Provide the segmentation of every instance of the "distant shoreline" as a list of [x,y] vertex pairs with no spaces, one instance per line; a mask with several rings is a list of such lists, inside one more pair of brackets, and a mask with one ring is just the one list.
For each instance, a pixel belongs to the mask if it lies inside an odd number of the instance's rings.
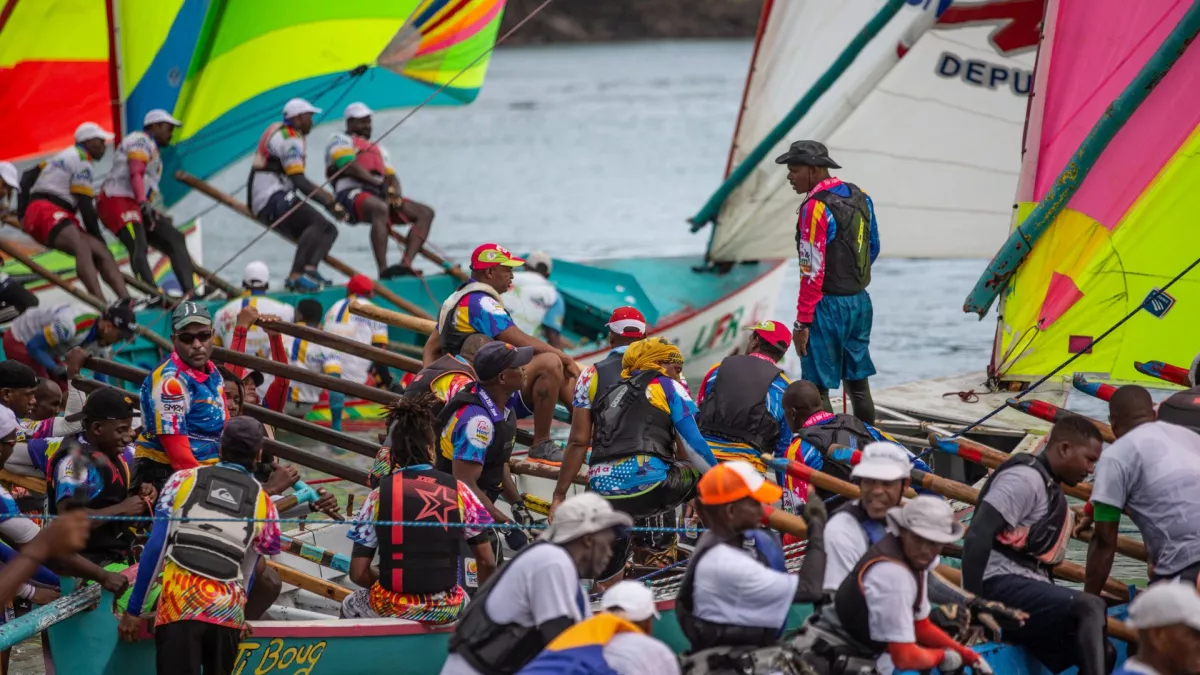
[[[504,43],[509,45],[575,42],[614,42],[630,40],[699,38],[751,38],[755,35],[763,0],[555,0]],[[544,0],[507,0],[501,31],[502,35],[530,14]]]

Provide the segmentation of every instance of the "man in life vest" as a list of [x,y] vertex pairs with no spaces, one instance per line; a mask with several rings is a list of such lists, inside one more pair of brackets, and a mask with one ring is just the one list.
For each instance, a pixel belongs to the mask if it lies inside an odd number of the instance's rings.
[[990,675],[991,669],[978,654],[956,642],[930,619],[931,607],[927,593],[929,571],[937,566],[943,546],[961,538],[964,530],[947,502],[936,497],[921,494],[903,506],[890,509],[887,515],[888,533],[865,553],[834,594],[834,610],[841,630],[876,659],[876,668],[881,675],[888,675],[897,670],[928,670],[936,668],[945,673],[957,671],[965,664]]
[[534,415],[533,443],[528,454],[530,460],[556,464],[562,461],[562,449],[549,439],[556,401],[569,406],[579,368],[568,355],[520,329],[505,308],[500,295],[510,290],[513,280],[513,270],[525,264],[524,260],[515,256],[499,245],[489,243],[478,246],[471,256],[471,280],[461,286],[445,301],[440,309],[437,326],[425,344],[424,363],[428,365],[444,354],[458,355],[466,338],[473,333],[482,333],[490,338],[518,347],[531,347],[537,354],[525,369],[525,384],[522,393],[526,405],[531,405]]
[[571,429],[551,507],[551,514],[565,498],[572,486],[572,480],[582,466],[592,442],[595,415],[592,411],[592,403],[602,394],[621,380],[622,360],[628,346],[644,338],[646,333],[646,321],[644,315],[634,307],[626,306],[615,309],[606,325],[609,330],[608,342],[610,349],[609,353],[597,363],[584,368],[576,382],[572,400],[573,413],[571,421]]
[[[265,433],[261,422],[242,416],[231,419],[220,442],[220,461],[213,465],[181,470],[171,477],[157,503],[154,524],[142,556],[129,607],[141,608],[147,591],[161,568],[162,590],[154,621],[157,671],[163,673],[211,673],[227,675],[233,671],[245,622],[248,586],[266,570],[264,556],[279,555],[281,548],[279,515],[267,491],[250,475],[260,460]],[[123,614],[118,631],[123,640],[136,640],[142,623],[136,610]]]
[[[632,343],[623,354],[620,380],[597,398],[592,408],[595,412],[589,473],[589,488],[611,502],[615,508],[641,521],[662,516],[673,522],[676,508],[693,499],[701,473],[717,462],[695,422],[696,407],[686,389],[678,380],[683,366],[683,356],[677,347],[664,339],[655,337]],[[633,549],[633,539],[622,538],[616,543],[611,564],[598,579],[603,584],[620,580]],[[659,539],[659,546],[651,536],[639,536],[637,545],[645,550],[674,550],[674,536]]]
[[[388,345],[388,326],[380,321],[350,313],[350,306],[355,303],[373,306],[374,282],[364,274],[356,274],[347,283],[346,296],[331,305],[324,318],[324,330],[332,334],[353,340],[365,345],[386,349]],[[391,388],[392,380],[389,367],[349,353],[338,353],[342,363],[342,378],[355,383]]]
[[313,115],[322,111],[303,99],[295,98],[288,101],[283,108],[283,120],[273,123],[264,131],[253,154],[247,189],[250,210],[262,223],[271,226],[296,245],[296,252],[285,285],[287,289],[302,292],[316,292],[333,282],[319,275],[319,265],[328,254],[338,235],[338,228],[328,221],[310,202],[316,201],[340,221],[348,218],[345,209],[331,196],[306,177],[306,137],[313,128]]
[[1195,487],[1200,483],[1200,392],[1196,389],[1175,393],[1160,404],[1156,421],[1149,393],[1140,387],[1120,387],[1110,400],[1110,420],[1117,440],[1105,450],[1096,465],[1090,504],[1095,531],[1089,546],[1085,590],[1098,595],[1111,569],[1117,546],[1119,523],[1123,512],[1128,514],[1141,534],[1149,555],[1151,581],[1178,579],[1200,589],[1200,495]]
[[668,646],[652,636],[653,622],[661,618],[656,608],[654,594],[650,588],[639,582],[623,581],[604,592],[601,602],[604,612],[574,625],[555,638],[540,655],[519,671],[519,675],[559,675],[563,673],[589,673],[614,675],[680,675],[680,666],[677,658]]
[[[402,618],[432,625],[443,625],[457,620],[467,597],[459,578],[459,557],[466,542],[475,560],[480,584],[486,581],[496,569],[491,547],[482,527],[494,521],[471,489],[446,472],[435,470],[432,464],[435,438],[430,407],[435,399],[427,393],[421,397],[403,398],[392,405],[388,419],[390,427],[385,444],[390,450],[390,471],[364,501],[356,519],[358,523],[346,534],[354,543],[349,574],[352,581],[363,588],[343,600],[342,616],[348,618]],[[417,521],[434,525],[405,527],[377,521]],[[371,566],[378,551],[379,567]]]
[[768,468],[761,458],[763,454],[784,455],[793,437],[783,410],[784,392],[791,381],[778,365],[784,357],[791,342],[791,333],[783,322],[765,321],[745,329],[752,332],[745,353],[728,356],[708,371],[701,383],[697,400],[699,407],[698,425],[718,461],[738,459],[748,462],[765,475]]
[[676,614],[683,633],[693,647],[689,659],[694,662],[725,662],[716,672],[723,672],[753,650],[774,645],[780,640],[792,604],[819,602],[825,563],[823,536],[826,514],[821,499],[810,500],[804,514],[808,530],[808,546],[802,569],[796,576],[787,572],[784,551],[777,537],[762,528],[772,504],[781,497],[781,488],[765,479],[751,464],[737,460],[719,464],[708,470],[699,483],[699,509],[707,529],[693,552],[676,601]]
[[66,368],[63,362],[66,353],[75,347],[83,347],[98,355],[104,354],[105,350],[118,342],[132,340],[137,325],[132,300],[125,299],[117,301],[99,313],[92,307],[68,303],[38,307],[24,313],[4,332],[3,343],[5,357],[29,365],[39,377],[55,379],[65,384]]
[[1121,667],[1114,671],[1113,675],[1193,675],[1200,672],[1200,593],[1190,585],[1167,582],[1160,582],[1137,594],[1130,605],[1127,625],[1138,631],[1138,647],[1136,655],[1129,657]]
[[1041,455],[1015,454],[993,472],[981,492],[969,532],[965,540],[962,564],[963,587],[968,591],[1029,613],[1025,626],[1004,632],[1004,640],[1025,647],[1053,673],[1078,665],[1080,675],[1103,675],[1110,670],[1106,665],[1106,649],[1111,649],[1105,640],[1106,606],[1100,597],[1052,583],[1050,568],[1064,560],[1074,521],[1061,485],[1077,485],[1091,473],[1101,455],[1102,439],[1094,424],[1073,414],[1054,423]]
[[169,146],[175,129],[183,124],[164,110],[154,108],[144,115],[142,131],[130,131],[115,148],[112,169],[102,185],[96,206],[101,221],[121,242],[128,253],[130,266],[139,279],[153,286],[158,286],[148,259],[148,246],[152,246],[166,256],[183,295],[190,295],[194,287],[194,267],[183,235],[177,230],[171,217],[152,206],[162,180],[163,166],[160,149]]
[[[402,196],[399,180],[386,149],[371,141],[373,111],[360,101],[346,106],[344,113],[346,130],[330,137],[325,153],[326,177],[333,177],[333,185],[337,200],[354,222],[365,222],[371,225],[370,240],[380,279],[389,279],[397,276],[417,274],[413,267],[413,261],[429,236],[434,215],[433,208]],[[392,226],[411,224],[401,263],[391,266],[387,265],[387,245]]]
[[557,349],[565,349],[569,347],[562,336],[565,317],[565,299],[550,280],[554,262],[546,252],[540,250],[531,252],[525,259],[525,265],[514,270],[512,284],[505,296],[505,308],[521,330],[530,335],[540,335],[548,344]]
[[[84,122],[75,130],[75,144],[25,172],[23,176],[20,212],[24,231],[41,244],[67,253],[75,258],[77,275],[87,291],[97,298],[105,298],[100,282],[101,277],[119,299],[129,297],[124,279],[114,258],[104,242],[94,201],[95,168],[93,162],[102,159],[106,151],[106,143],[115,137],[93,122]],[[84,222],[81,227],[77,211]]]
[[825,146],[814,140],[793,142],[788,151],[774,160],[788,168],[788,181],[797,193],[806,196],[799,210],[796,238],[801,278],[797,306],[797,318],[793,328],[793,343],[801,359],[802,377],[819,387],[826,412],[833,411],[827,392],[844,384],[856,417],[869,424],[875,422],[875,411],[867,379],[876,372],[869,351],[873,311],[867,288],[871,279],[871,267],[880,250],[878,228],[872,199],[857,186],[829,175],[829,170],[842,168],[831,159]]
[[534,544],[523,549],[484,585],[468,606],[449,642],[449,655],[441,671],[441,675],[513,675],[531,661],[562,633],[573,625],[591,617],[591,607],[579,580],[594,578],[608,564],[614,542],[622,530],[633,525],[629,516],[615,511],[607,501],[592,493],[585,493],[568,498],[556,512],[553,523]]

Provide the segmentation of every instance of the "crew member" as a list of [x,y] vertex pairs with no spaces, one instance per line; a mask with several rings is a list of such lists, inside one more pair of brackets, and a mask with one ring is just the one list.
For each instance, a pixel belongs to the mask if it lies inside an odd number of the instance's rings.
[[443,675],[510,674],[518,672],[558,636],[573,625],[592,616],[590,606],[579,580],[594,578],[608,563],[618,531],[633,524],[628,515],[613,510],[612,506],[597,495],[585,493],[568,498],[556,512],[554,521],[534,545],[525,548],[495,574],[469,604],[449,642],[450,653],[441,671]]
[[1112,675],[1193,675],[1200,671],[1200,593],[1189,585],[1160,582],[1137,594],[1130,605],[1127,625],[1138,631],[1138,647],[1136,655],[1131,656]]
[[32,368],[13,359],[8,359],[0,362],[0,405],[12,411],[17,419],[26,418],[31,414],[35,401],[35,395],[38,379]]
[[556,400],[569,404],[573,393],[574,380],[579,374],[578,366],[563,352],[521,330],[504,307],[501,297],[512,285],[514,268],[524,265],[525,261],[497,244],[483,244],[474,250],[471,260],[471,281],[463,285],[442,304],[436,328],[430,335],[425,347],[424,362],[429,364],[444,354],[460,354],[464,340],[471,334],[479,333],[517,347],[529,346],[538,354],[526,368],[526,380],[522,395],[528,405],[531,401],[534,414],[533,442],[528,454],[530,460],[558,464],[562,459],[562,449],[549,438]]
[[[157,504],[154,525],[143,553],[130,605],[139,607],[152,581],[162,569],[162,591],[154,622],[157,668],[159,673],[186,673],[229,674],[233,671],[244,626],[248,586],[266,566],[261,556],[279,555],[282,546],[277,511],[266,490],[250,475],[260,460],[264,434],[262,424],[245,416],[232,419],[220,440],[220,462],[214,465],[184,469],[170,477]],[[141,627],[136,612],[123,614],[119,628],[122,639],[136,640]],[[230,522],[234,519],[254,519],[252,523]]]
[[764,453],[784,456],[793,436],[783,410],[784,392],[791,382],[778,365],[783,359],[791,342],[791,334],[783,322],[765,321],[746,329],[752,331],[745,353],[728,356],[711,368],[702,381],[697,399],[700,411],[697,422],[718,461],[740,460],[748,462],[765,475],[768,468],[761,458]]
[[295,98],[288,101],[283,108],[283,121],[271,123],[262,135],[254,152],[247,189],[250,209],[260,221],[274,228],[296,245],[296,253],[285,286],[290,290],[302,292],[316,292],[332,282],[319,274],[318,266],[329,253],[338,235],[338,228],[310,204],[314,200],[340,220],[346,220],[346,211],[326,192],[306,178],[306,137],[313,128],[313,115],[322,111],[303,99]]
[[[387,325],[379,321],[350,313],[350,306],[355,303],[373,306],[374,282],[364,274],[357,274],[350,279],[346,287],[346,297],[332,304],[324,317],[324,330],[332,334],[347,338],[365,345],[386,349],[389,341]],[[367,359],[347,353],[339,353],[342,364],[342,379],[357,383],[390,388],[392,377],[386,364],[373,363]]]
[[194,302],[184,302],[173,310],[171,317],[173,353],[146,377],[140,391],[143,426],[136,445],[133,486],[148,483],[160,489],[173,472],[218,462],[220,437],[228,419],[222,378],[210,359],[213,338],[212,321],[207,308]]
[[936,567],[944,545],[959,540],[965,529],[956,519],[948,503],[936,497],[920,495],[901,507],[893,507],[887,514],[888,534],[866,552],[834,594],[834,609],[839,625],[857,643],[868,647],[877,659],[876,666],[880,675],[889,675],[896,670],[929,670],[936,667],[942,672],[955,672],[966,664],[988,674],[991,668],[973,651],[957,643],[930,620],[931,607],[927,594],[928,572]]
[[[341,353],[318,344],[290,336],[283,336],[283,344],[290,363],[303,367],[312,372],[338,378],[342,377],[342,357]],[[320,401],[324,389],[292,380],[288,393],[288,400],[283,411],[291,416],[304,419],[312,412],[315,405]],[[295,321],[299,325],[321,329],[324,309],[316,299],[306,298],[297,303]],[[345,395],[330,390],[328,394],[332,422],[340,428]]]
[[1196,417],[1195,390],[1176,393],[1160,404],[1159,418],[1156,422],[1149,393],[1139,387],[1121,387],[1110,400],[1110,418],[1117,440],[1103,452],[1096,466],[1091,499],[1095,531],[1089,546],[1085,590],[1098,595],[1111,570],[1118,539],[1118,528],[1122,513],[1127,513],[1141,534],[1149,555],[1151,581],[1178,578],[1200,588],[1200,495],[1195,487],[1200,484],[1200,433],[1169,421],[1189,422],[1188,417]]
[[183,236],[175,227],[173,219],[162,211],[154,208],[153,201],[158,194],[163,171],[160,149],[170,145],[175,128],[183,124],[162,109],[153,109],[144,115],[142,131],[132,131],[115,148],[112,168],[101,188],[96,207],[101,221],[121,241],[129,255],[130,267],[139,279],[153,286],[157,285],[148,258],[148,245],[162,252],[169,260],[182,294],[190,295],[194,288],[194,267]]
[[767,518],[767,509],[782,496],[780,487],[768,481],[751,465],[738,459],[713,466],[699,482],[700,511],[707,527],[691,557],[675,604],[681,630],[691,644],[695,660],[703,661],[719,655],[707,650],[767,646],[779,641],[791,606],[796,603],[812,603],[822,599],[821,585],[825,564],[823,537],[826,513],[820,499],[810,499],[804,513],[808,531],[808,545],[801,572],[796,576],[787,572],[783,547],[775,536],[760,528]]
[[570,435],[553,497],[551,514],[565,498],[572,485],[572,480],[583,464],[593,437],[594,415],[591,410],[593,402],[621,379],[622,359],[629,345],[646,337],[646,321],[641,312],[634,307],[626,306],[615,309],[606,325],[609,330],[608,341],[610,352],[596,364],[585,367],[577,380],[571,405],[576,412],[572,415]]
[[[29,308],[37,306],[38,300],[36,296],[25,288],[23,284],[13,279],[6,273],[0,271],[0,322],[11,322]],[[20,194],[20,174],[11,162],[0,162],[0,219],[16,219],[13,207],[14,197]],[[19,224],[19,220],[9,220],[14,224]]]
[[[262,316],[274,316],[290,323],[295,320],[295,307],[269,297],[269,269],[263,261],[253,261],[245,266],[242,285],[245,290],[243,297],[232,300],[220,309],[214,317],[214,344],[223,348],[232,345],[234,332],[239,312],[246,307],[254,307]],[[265,330],[257,326],[251,326],[247,332],[246,343],[246,353],[261,358],[267,359],[271,358],[270,342]]]
[[504,306],[518,327],[525,333],[532,336],[541,335],[550,346],[560,350],[568,347],[562,335],[565,316],[565,301],[554,285],[549,279],[553,268],[553,262],[549,255],[542,251],[534,251],[525,258],[525,266],[514,269],[512,285],[504,297]]
[[[526,521],[530,518],[507,465],[515,443],[516,419],[530,415],[518,396],[523,383],[522,368],[534,357],[532,348],[515,348],[502,342],[492,342],[481,347],[475,357],[474,366],[478,381],[461,389],[446,404],[436,420],[439,439],[439,451],[436,463],[438,470],[452,475],[472,490],[496,522],[506,524],[515,521],[496,507],[495,501],[502,493],[516,518]],[[523,530],[513,528],[504,531],[506,540],[514,550],[522,548],[527,541]]]
[[20,194],[20,174],[15,165],[10,162],[0,161],[0,217],[5,217],[14,212],[14,198]]
[[39,377],[47,377],[65,382],[66,369],[63,363],[64,355],[74,347],[83,347],[98,353],[118,342],[133,339],[136,326],[136,319],[131,299],[119,300],[98,314],[93,308],[67,304],[40,306],[21,315],[4,334],[3,343],[5,357],[29,365]]
[[[363,588],[343,600],[342,617],[355,618],[397,617],[432,625],[443,625],[456,620],[465,604],[466,594],[458,576],[459,558],[464,540],[471,548],[481,584],[489,578],[496,567],[489,540],[480,526],[494,521],[470,488],[447,473],[433,469],[434,428],[430,407],[435,399],[428,394],[395,402],[389,412],[390,429],[385,443],[390,449],[390,471],[379,487],[371,491],[360,509],[356,524],[347,535],[354,543],[349,578]],[[406,527],[375,523],[398,520],[440,523],[445,527]],[[371,566],[378,551],[379,567]]]
[[[347,131],[331,135],[325,155],[327,177],[332,177],[337,200],[355,222],[367,222],[371,224],[370,240],[380,279],[388,279],[398,276],[419,274],[413,269],[413,261],[429,236],[434,215],[432,208],[402,196],[399,180],[386,149],[371,140],[373,111],[360,101],[347,105],[344,114]],[[387,263],[387,245],[392,225],[412,224],[401,262],[390,267]]]
[[[673,516],[675,508],[693,499],[701,473],[717,462],[695,422],[696,408],[684,386],[678,381],[683,365],[683,357],[677,347],[662,338],[648,338],[631,344],[623,354],[621,380],[597,398],[592,409],[598,411],[593,429],[588,487],[613,503],[615,508],[639,521],[661,515]],[[611,565],[598,580],[605,583],[620,579],[633,548],[632,539],[622,538],[617,541]],[[639,547],[673,549],[674,537],[659,547],[652,546],[652,538],[639,537]]]
[[559,675],[563,673],[614,673],[618,675],[680,675],[679,660],[668,646],[652,636],[653,622],[661,618],[655,604],[654,591],[640,582],[622,581],[603,593],[601,602],[604,612],[574,625],[561,634],[539,655],[520,671],[518,675]]
[[775,163],[787,166],[789,182],[797,193],[807,196],[800,208],[796,237],[801,277],[793,342],[801,359],[802,377],[820,387],[825,411],[832,412],[828,391],[844,384],[856,417],[869,424],[875,422],[875,411],[867,379],[876,372],[869,351],[873,309],[866,289],[870,282],[871,267],[880,250],[878,228],[872,200],[857,186],[829,175],[829,170],[842,168],[831,159],[825,146],[817,141],[796,141]]
[[1050,568],[1064,559],[1073,524],[1073,513],[1069,508],[1061,485],[1075,486],[1087,477],[1101,455],[1102,439],[1094,424],[1074,414],[1054,423],[1041,455],[1015,454],[992,473],[982,491],[964,547],[962,566],[964,589],[1029,613],[1025,626],[1004,632],[1005,640],[1025,647],[1053,673],[1078,665],[1080,675],[1102,675],[1107,672],[1105,631],[1106,609],[1104,601],[1095,595],[1051,583]]

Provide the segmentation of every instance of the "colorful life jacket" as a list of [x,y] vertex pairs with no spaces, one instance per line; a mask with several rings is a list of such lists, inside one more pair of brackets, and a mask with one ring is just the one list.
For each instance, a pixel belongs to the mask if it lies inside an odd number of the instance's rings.
[[[422,394],[432,393],[432,385],[435,380],[444,375],[451,373],[458,373],[468,376],[473,380],[477,379],[472,366],[461,361],[456,357],[446,354],[420,370],[405,388],[404,396],[414,398]],[[434,407],[433,413],[435,417],[439,414],[446,404],[439,401]]]
[[1029,568],[1049,575],[1049,568],[1062,562],[1065,558],[1067,548],[1074,526],[1074,515],[1069,508],[1061,486],[1050,470],[1047,460],[1043,456],[1020,453],[1012,456],[997,468],[988,479],[978,498],[978,503],[982,504],[997,476],[1003,472],[1016,466],[1025,466],[1035,469],[1042,477],[1048,500],[1049,507],[1045,516],[1031,526],[1025,527],[1006,528],[997,534],[995,550],[1011,560]]
[[[809,195],[808,199],[823,202],[832,213],[836,227],[834,239],[828,242],[825,255],[825,269],[822,290],[824,294],[846,296],[855,295],[868,287],[871,278],[870,241],[871,217],[866,195],[854,184],[842,182],[850,191],[850,197],[842,197],[828,190]],[[796,239],[798,247],[803,243],[798,229]]]
[[[796,432],[802,439],[820,451],[824,459],[824,472],[845,481],[850,481],[851,467],[849,463],[836,460],[831,456],[830,449],[834,444],[853,448],[862,448],[875,440],[867,425],[853,415],[837,413],[831,421],[802,428]],[[827,498],[831,495],[818,490],[823,499]]]
[[[97,471],[104,488],[96,495],[86,501],[87,508],[95,510],[106,508],[123,502],[129,495],[130,470],[124,459],[119,456],[116,465],[104,454],[79,441],[77,433],[64,438],[47,469],[47,476],[51,479],[58,475],[58,466],[69,457],[79,454]],[[132,548],[135,538],[130,522],[111,521],[92,529],[82,555],[93,562],[103,563],[131,560]],[[54,491],[48,488],[47,510],[50,515],[58,514],[58,503],[53,497]],[[88,486],[84,485],[79,488],[87,492]]]
[[494,288],[487,284],[475,280],[462,286],[444,301],[440,309],[437,323],[439,331],[441,349],[446,354],[454,356],[459,354],[466,339],[476,331],[466,332],[460,331],[457,327],[457,320],[456,311],[461,300],[471,293],[480,292],[487,294],[503,307],[503,302]]
[[872,640],[870,636],[869,621],[869,610],[863,585],[863,578],[870,567],[879,562],[890,561],[898,564],[912,573],[917,583],[918,592],[913,607],[913,620],[920,609],[921,601],[925,594],[924,581],[925,575],[913,571],[904,556],[898,536],[889,534],[869,548],[834,594],[834,608],[837,616],[848,635],[859,644],[869,646],[877,657],[887,650],[887,643]]
[[[485,451],[482,471],[477,481],[477,485],[486,492],[497,492],[501,490],[505,466],[510,458],[514,447],[517,425],[515,413],[503,407],[505,418],[498,423],[493,420],[494,431],[491,443]],[[453,423],[455,412],[467,405],[476,405],[488,411],[488,406],[479,396],[476,390],[477,384],[462,389],[447,402],[435,422],[438,435],[442,434],[447,424]],[[436,468],[440,471],[453,475],[452,460],[438,454]]]
[[[254,539],[256,525],[253,521],[262,488],[250,473],[227,467],[214,465],[196,469],[193,489],[178,514],[181,520],[174,521],[167,538],[166,558],[188,571],[221,582],[243,582],[243,563]],[[244,523],[227,519],[246,519]]]
[[452,590],[457,584],[459,555],[464,534],[458,502],[457,481],[452,475],[436,470],[421,471],[405,468],[391,475],[379,488],[379,519],[387,521],[417,521],[443,525],[405,527],[386,525],[375,525],[379,546],[379,583],[385,589],[396,593],[415,594],[429,594]]
[[668,413],[656,407],[647,399],[646,389],[659,373],[655,371],[644,371],[623,380],[598,397],[592,406],[593,430],[591,464],[640,455],[656,456],[670,463],[674,457],[674,425]]
[[732,355],[721,361],[716,378],[701,405],[697,422],[701,432],[705,437],[743,443],[762,453],[773,451],[779,440],[779,421],[767,410],[766,397],[774,380],[783,371],[776,365],[759,357],[748,355]]
[[642,633],[641,629],[627,620],[609,613],[602,613],[569,628],[557,637],[531,662],[519,671],[520,675],[620,675],[606,663],[603,653],[604,647],[616,636],[623,633]]

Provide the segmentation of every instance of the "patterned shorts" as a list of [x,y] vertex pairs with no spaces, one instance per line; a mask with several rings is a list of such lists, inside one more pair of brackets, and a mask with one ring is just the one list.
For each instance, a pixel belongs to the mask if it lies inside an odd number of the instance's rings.
[[399,618],[431,625],[443,625],[455,622],[467,603],[467,595],[460,585],[450,591],[427,595],[394,593],[383,588],[377,583],[369,589],[357,590],[342,601],[341,618]]

